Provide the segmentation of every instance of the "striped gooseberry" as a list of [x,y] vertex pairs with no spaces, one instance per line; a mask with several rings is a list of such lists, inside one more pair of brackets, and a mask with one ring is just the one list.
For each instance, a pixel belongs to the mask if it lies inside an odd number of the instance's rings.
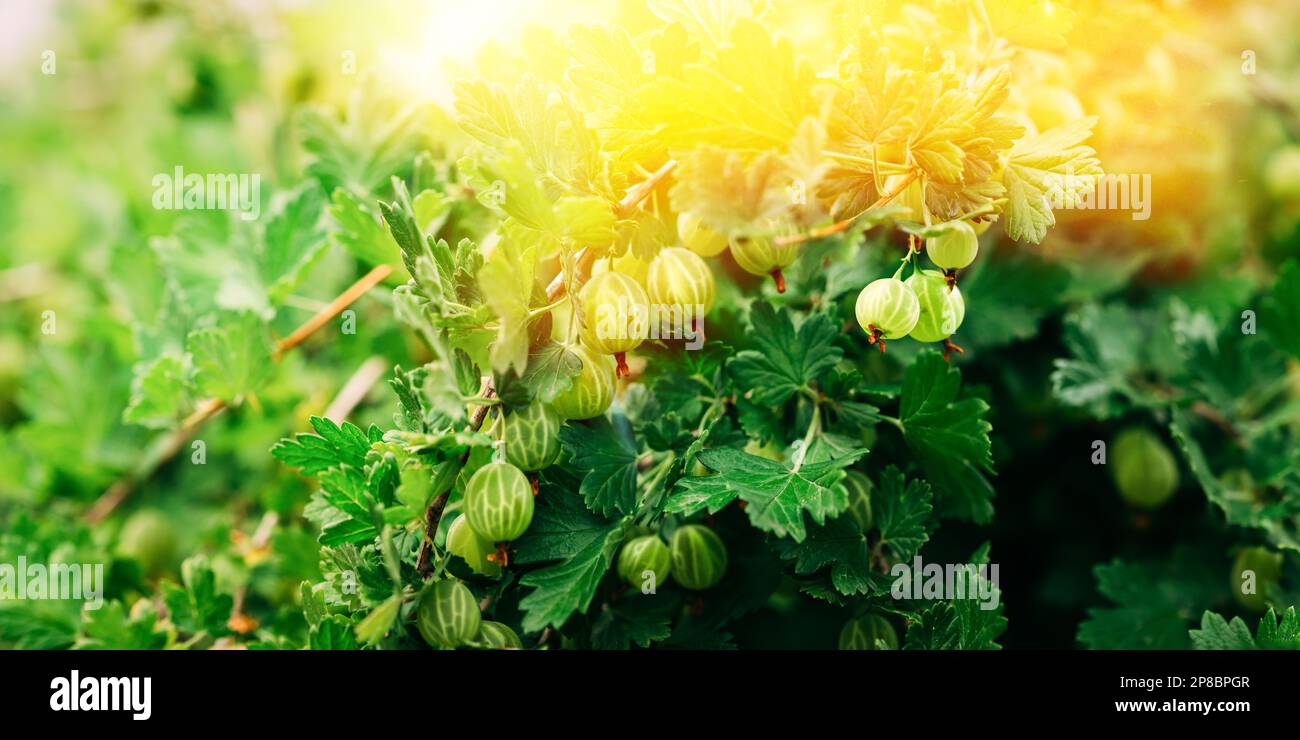
[[960,325],[965,313],[964,301],[957,286],[950,286],[944,274],[935,270],[919,270],[907,279],[906,286],[911,289],[918,302],[919,314],[917,321],[908,335],[921,342],[936,342],[945,340],[951,336]]
[[508,626],[499,622],[487,620],[482,620],[476,642],[485,649],[522,649],[522,643],[518,635]]
[[688,211],[679,214],[677,221],[678,234],[684,247],[702,257],[711,257],[719,254],[727,249],[728,241],[725,236],[703,224],[702,219],[693,213]]
[[653,573],[655,584],[665,584],[671,569],[671,555],[668,547],[655,533],[630,539],[623,544],[618,557],[618,574],[626,583],[636,586],[642,583],[647,572]]
[[728,556],[725,545],[720,537],[708,527],[696,524],[688,524],[677,528],[673,533],[670,546],[671,562],[671,573],[675,581],[685,588],[691,590],[705,590],[717,584],[725,574],[728,564]]
[[580,373],[573,378],[571,386],[555,397],[551,404],[553,410],[563,419],[579,420],[592,418],[603,414],[613,401],[616,382],[615,361],[608,355],[601,354],[581,344],[569,347],[582,363]]
[[494,544],[480,536],[469,524],[466,516],[462,515],[454,520],[447,531],[446,546],[449,552],[463,559],[472,571],[480,575],[493,576],[500,575],[501,565],[488,557],[494,552]]
[[946,270],[965,268],[973,262],[978,253],[978,238],[974,228],[966,221],[954,221],[947,224],[947,230],[940,235],[926,239],[926,253],[935,265]]
[[1176,490],[1179,480],[1178,467],[1173,455],[1158,437],[1143,427],[1131,427],[1121,432],[1111,444],[1109,464],[1116,485],[1125,501],[1140,508],[1153,509],[1163,504]]
[[841,629],[838,639],[838,650],[857,650],[898,649],[898,639],[895,630],[883,616],[870,614],[849,620]]
[[800,252],[798,243],[782,244],[766,236],[742,236],[731,239],[731,254],[739,266],[747,272],[754,275],[771,275],[779,293],[785,293],[785,280],[782,270],[794,262]]
[[442,648],[454,648],[471,642],[480,634],[481,618],[478,603],[471,592],[460,580],[446,579],[435,583],[426,589],[421,596],[417,610],[417,628],[423,638],[432,646]]
[[715,285],[714,278],[708,266],[700,256],[685,248],[679,247],[663,248],[650,265],[646,288],[651,304],[652,321],[656,313],[661,323],[677,318],[694,326],[712,306],[715,296]]
[[526,472],[538,471],[554,463],[560,452],[559,428],[561,421],[558,414],[546,404],[537,401],[521,409],[516,409],[505,415],[504,420],[505,452],[507,461]]
[[860,293],[855,304],[855,314],[859,324],[868,335],[868,341],[879,345],[884,350],[885,341],[900,338],[910,333],[918,321],[920,310],[916,295],[901,281],[895,278],[882,278],[869,283]]
[[625,354],[640,345],[648,335],[648,297],[641,285],[635,279],[617,272],[604,272],[589,279],[578,294],[582,312],[581,337],[584,344],[600,353],[614,355],[617,363],[616,375],[626,375],[628,371]]
[[532,520],[534,509],[534,495],[530,484],[524,474],[516,466],[502,462],[491,462],[479,468],[466,484],[464,496],[465,517],[469,525],[478,536],[489,542],[496,543],[512,541],[524,533]]
[[864,532],[869,531],[872,525],[871,494],[873,487],[873,483],[866,475],[856,470],[847,470],[842,483],[848,493],[848,505],[845,511],[852,519],[860,530]]

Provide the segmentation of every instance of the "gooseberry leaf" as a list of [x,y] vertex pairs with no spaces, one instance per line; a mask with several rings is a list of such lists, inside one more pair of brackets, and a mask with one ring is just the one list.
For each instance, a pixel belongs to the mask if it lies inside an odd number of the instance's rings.
[[171,428],[193,410],[194,404],[190,382],[190,373],[183,358],[172,354],[160,355],[133,378],[130,404],[123,413],[123,421],[153,428]]
[[1261,309],[1260,326],[1277,344],[1294,358],[1300,359],[1300,323],[1297,319],[1300,315],[1300,262],[1293,259],[1286,262],[1278,272],[1277,278]]
[[216,327],[201,329],[191,332],[187,339],[187,348],[191,355],[195,371],[194,382],[200,394],[230,403],[237,401],[247,394],[257,391],[272,374],[271,352],[264,323],[250,311],[225,317]]
[[813,314],[804,319],[796,332],[790,310],[784,307],[778,311],[767,301],[756,301],[751,306],[749,315],[750,339],[754,348],[739,352],[728,364],[729,371],[742,388],[750,391],[753,402],[766,406],[783,403],[799,390],[804,388],[839,361],[843,352],[833,344],[840,333],[834,322],[825,314]]
[[903,474],[894,466],[890,466],[880,476],[878,486],[871,496],[873,526],[879,531],[879,546],[890,554],[894,562],[904,562],[911,559],[929,539],[933,495],[930,486],[925,481],[917,479],[907,482]]
[[872,572],[870,548],[866,537],[850,516],[840,516],[821,526],[813,525],[809,527],[807,538],[796,544],[788,545],[781,550],[782,559],[794,560],[795,574],[810,575],[829,564],[831,582],[838,593],[848,596],[864,594],[887,587],[888,579],[882,574]]
[[1117,559],[1094,568],[1098,590],[1113,602],[1113,606],[1089,609],[1087,618],[1078,628],[1077,639],[1090,649],[1185,649],[1190,647],[1189,623],[1197,612],[1202,611],[1221,596],[1222,588],[1218,579],[1206,576],[1223,570],[1221,563],[1188,547],[1179,547],[1168,560],[1130,563]]
[[985,523],[992,519],[994,491],[983,473],[994,473],[989,434],[992,428],[984,417],[989,408],[987,402],[977,398],[957,399],[961,382],[961,372],[949,365],[938,352],[925,351],[919,355],[905,373],[901,399],[900,417],[907,445],[917,456],[937,496],[940,510],[944,515]]
[[[1093,148],[1083,143],[1091,136],[1097,117],[1087,117],[1062,124],[1045,132],[1028,134],[1016,141],[1011,151],[1003,176],[1008,198],[1006,209],[1006,231],[1009,237],[1018,241],[1041,242],[1049,228],[1056,223],[1051,203],[1058,189],[1063,203],[1092,187],[1092,176],[1103,174]],[[1070,176],[1078,178],[1071,183]]]
[[372,425],[368,433],[350,422],[345,421],[340,425],[325,417],[312,416],[309,421],[316,433],[301,433],[292,438],[283,438],[271,448],[271,454],[288,466],[298,468],[306,475],[316,476],[330,468],[346,465],[361,469],[365,463],[365,456],[373,442],[381,437],[378,428]]
[[541,630],[546,626],[561,627],[574,612],[585,613],[603,576],[607,572],[622,541],[627,518],[609,522],[579,550],[560,563],[529,572],[520,578],[520,584],[534,589],[520,600],[519,605],[524,612],[523,628],[530,632]]
[[665,511],[690,515],[703,510],[715,513],[737,498],[746,502],[745,513],[755,527],[801,543],[807,534],[803,517],[805,510],[819,525],[839,514],[848,501],[828,488],[841,474],[841,469],[851,464],[866,453],[866,449],[856,449],[845,455],[829,460],[804,465],[797,471],[783,464],[733,448],[716,448],[701,452],[697,459],[716,475],[681,478],[665,503]]
[[564,424],[559,431],[562,444],[568,452],[572,466],[583,475],[580,491],[589,509],[605,517],[616,513],[631,514],[635,510],[638,450],[625,417],[616,417],[617,426],[604,416],[587,422],[572,422]]
[[580,372],[582,363],[579,357],[560,342],[549,341],[530,354],[527,370],[523,373],[523,380],[531,389],[533,398],[544,403],[549,403],[572,386],[573,380]]

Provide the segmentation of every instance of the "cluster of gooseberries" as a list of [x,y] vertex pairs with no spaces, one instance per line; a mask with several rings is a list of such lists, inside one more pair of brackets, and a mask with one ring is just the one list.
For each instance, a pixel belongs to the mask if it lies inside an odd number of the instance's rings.
[[945,359],[951,350],[963,351],[949,339],[965,319],[965,302],[955,280],[955,271],[970,266],[978,252],[978,236],[975,228],[965,221],[957,220],[931,228],[938,234],[925,238],[925,252],[938,270],[915,268],[906,280],[900,279],[905,266],[917,256],[915,250],[910,250],[902,267],[891,277],[876,280],[864,287],[857,299],[855,309],[856,318],[870,341],[884,351],[886,341],[910,336],[920,342],[943,342]]
[[668,545],[656,533],[633,537],[624,542],[618,556],[618,574],[628,584],[634,586],[657,586],[666,583],[670,575],[681,587],[694,591],[708,590],[720,582],[727,570],[728,554],[722,539],[708,527],[698,524],[688,524],[677,527],[673,532]]

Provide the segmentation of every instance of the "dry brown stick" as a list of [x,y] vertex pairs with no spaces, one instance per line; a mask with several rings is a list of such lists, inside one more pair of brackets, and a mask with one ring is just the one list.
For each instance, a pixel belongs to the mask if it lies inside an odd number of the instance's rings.
[[[678,161],[669,159],[647,178],[630,188],[614,209],[617,217],[622,218],[630,214],[635,207],[650,194],[657,185],[675,169]],[[595,252],[589,248],[582,248],[577,255],[577,266],[578,278],[584,275],[596,258]],[[564,274],[562,270],[549,284],[547,290],[547,302],[553,302],[565,293]]]
[[[801,243],[837,234],[849,229],[857,219],[864,215],[861,213],[853,217],[801,234],[780,237],[775,240],[776,244],[783,246]],[[917,176],[917,172],[913,169],[893,191],[884,194],[862,212],[864,213],[886,204],[903,192]]]
[[[209,399],[200,403],[199,407],[174,430],[154,442],[139,465],[131,473],[116,481],[89,507],[84,517],[88,524],[95,524],[112,512],[131,492],[139,483],[147,479],[163,464],[173,457],[198,428],[225,408],[227,403],[219,399]],[[390,274],[393,268],[388,265],[380,265],[369,272],[279,343],[273,354],[273,360],[278,361],[283,354],[301,344],[305,339]]]
[[[433,543],[451,490],[450,488],[434,497],[426,509],[425,516],[425,534],[417,559],[416,570],[426,580],[433,572],[432,556],[433,552]],[[470,413],[469,424],[471,430],[479,430],[490,408],[488,403],[474,407]],[[491,399],[496,393],[491,375],[482,380],[480,396]],[[462,466],[468,457],[468,451],[461,458]]]
[[387,359],[377,355],[368,358],[344,384],[327,407],[323,415],[327,418],[337,421],[345,419],[365,397],[372,387],[391,367]]
[[387,264],[377,266],[292,332],[277,345],[273,358],[277,360],[286,352],[296,347],[326,323],[330,321],[374,286],[385,280],[392,271],[392,266]]

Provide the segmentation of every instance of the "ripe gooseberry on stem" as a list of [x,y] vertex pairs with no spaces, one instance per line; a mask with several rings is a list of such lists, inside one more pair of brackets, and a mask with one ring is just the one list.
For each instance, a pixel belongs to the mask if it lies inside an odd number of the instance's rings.
[[1145,428],[1133,427],[1123,431],[1115,438],[1110,451],[1110,462],[1112,475],[1124,501],[1140,508],[1151,509],[1159,507],[1175,492],[1179,479],[1178,468],[1172,454],[1159,438]]
[[884,352],[885,341],[900,338],[911,332],[918,320],[920,309],[916,295],[901,281],[895,278],[882,278],[869,283],[860,293],[855,304],[855,314],[859,324],[868,335],[868,342],[879,345]]
[[623,544],[618,557],[618,574],[627,584],[635,586],[640,585],[646,572],[653,572],[655,585],[665,583],[671,571],[671,555],[668,547],[655,533],[630,539]]
[[[713,276],[708,266],[700,256],[689,250],[681,247],[668,247],[662,249],[650,265],[646,287],[649,299],[655,312],[659,313],[661,322],[670,322],[674,317],[685,321],[688,316],[694,328],[698,328],[697,323],[712,306],[716,290]],[[670,332],[674,327],[669,326],[664,327]]]
[[955,221],[948,224],[949,229],[939,236],[926,239],[926,252],[932,262],[937,266],[946,270],[961,269],[971,265],[978,253],[978,238],[973,227],[965,221]]
[[857,650],[898,649],[898,639],[895,630],[884,617],[874,614],[869,614],[848,621],[841,630],[838,639],[838,650]]
[[958,288],[952,286],[951,290],[945,277],[941,272],[933,270],[919,270],[907,279],[906,284],[917,298],[919,309],[918,320],[909,335],[920,342],[936,342],[945,340],[955,332],[964,319],[965,310],[964,301]]
[[153,509],[145,509],[136,512],[129,517],[121,530],[118,542],[118,553],[138,561],[143,572],[148,575],[155,575],[168,569],[176,558],[177,542],[175,529],[170,520],[162,513]]
[[532,520],[534,509],[534,497],[531,486],[523,473],[516,467],[508,463],[494,462],[485,465],[475,472],[466,485],[464,495],[465,517],[473,531],[483,539],[493,543],[500,543],[514,540],[525,532]]
[[552,464],[559,455],[561,447],[559,436],[560,419],[557,413],[546,404],[537,401],[521,409],[516,409],[505,415],[503,422],[505,426],[505,452],[507,461],[526,472],[538,471]]
[[453,648],[472,642],[480,631],[481,617],[477,601],[470,590],[458,580],[446,579],[435,583],[426,589],[421,596],[417,610],[417,627],[421,635],[430,646],[444,648]]
[[616,375],[626,375],[628,371],[625,354],[640,345],[648,335],[648,297],[640,284],[632,278],[617,272],[605,272],[592,277],[580,290],[579,299],[582,309],[581,337],[585,345],[601,353],[614,355],[617,363]]
[[673,533],[670,546],[671,562],[671,572],[675,581],[685,588],[691,590],[705,590],[717,584],[725,574],[729,562],[725,545],[720,537],[710,529],[702,525],[688,524],[677,528]]
[[684,247],[702,257],[711,257],[719,254],[727,249],[728,241],[725,236],[703,224],[702,219],[694,213],[687,211],[679,214],[677,221],[678,234]]
[[572,420],[589,419],[603,414],[613,401],[616,382],[614,361],[610,356],[597,353],[584,345],[578,344],[570,348],[583,364],[579,374],[572,378],[572,385],[553,399],[551,407],[562,418]]
[[487,620],[482,620],[476,642],[486,649],[522,649],[522,643],[518,635],[508,626],[499,622]]
[[767,236],[740,236],[731,239],[731,254],[739,266],[747,272],[754,275],[771,275],[776,285],[778,293],[785,293],[785,280],[782,270],[790,265],[798,257],[799,243],[779,244]]
[[494,551],[493,542],[486,540],[473,530],[467,521],[467,517],[462,515],[454,520],[447,532],[446,547],[449,552],[463,559],[472,571],[478,574],[488,576],[498,576],[501,571],[501,565],[488,558]]

